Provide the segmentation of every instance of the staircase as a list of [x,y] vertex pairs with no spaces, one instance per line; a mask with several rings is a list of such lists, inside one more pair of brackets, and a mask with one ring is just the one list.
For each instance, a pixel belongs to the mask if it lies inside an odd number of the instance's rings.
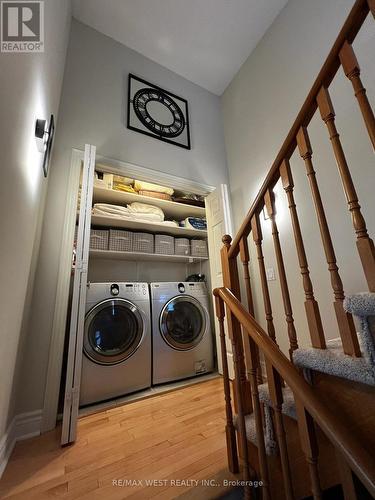
[[[368,15],[375,15],[375,0],[357,0],[273,164],[254,202],[233,241],[230,236],[224,236],[221,254],[224,287],[214,290],[216,314],[220,328],[224,389],[226,405],[226,434],[229,470],[241,474],[246,486],[233,492],[227,498],[298,499],[344,498],[348,500],[375,498],[375,252],[373,240],[369,236],[356,191],[335,122],[335,112],[328,88],[341,67],[353,88],[371,142],[375,150],[375,118],[360,77],[360,69],[352,44]],[[310,122],[318,109],[329,136],[352,220],[357,249],[369,291],[345,297],[342,281],[312,159],[313,152],[308,130]],[[290,159],[297,149],[305,166],[331,283],[334,309],[340,338],[326,341],[318,303],[315,297],[294,195],[294,185]],[[305,300],[305,310],[311,343],[310,348],[300,348],[294,323],[292,304],[277,223],[274,187],[281,180],[288,204]],[[266,210],[270,222],[289,342],[289,358],[279,349],[265,267],[260,216]],[[262,289],[265,329],[260,326],[255,313],[249,267],[249,245],[250,235],[255,246]],[[226,345],[225,318],[233,355],[234,381],[230,381]],[[246,295],[241,303],[241,286],[237,262],[239,256],[243,269],[243,285]],[[262,488],[252,488],[252,481],[262,481]]]

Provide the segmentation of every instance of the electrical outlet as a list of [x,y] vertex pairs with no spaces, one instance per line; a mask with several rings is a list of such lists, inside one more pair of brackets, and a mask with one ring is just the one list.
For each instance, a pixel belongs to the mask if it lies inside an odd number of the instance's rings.
[[267,281],[274,281],[276,280],[275,269],[272,267],[266,269],[266,273]]

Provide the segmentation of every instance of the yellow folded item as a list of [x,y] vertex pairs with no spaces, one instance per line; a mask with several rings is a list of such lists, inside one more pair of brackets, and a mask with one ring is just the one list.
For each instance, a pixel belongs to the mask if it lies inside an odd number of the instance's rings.
[[119,183],[114,183],[113,186],[113,190],[117,190],[119,191],[132,193],[136,193],[136,192],[132,186]]
[[136,191],[151,191],[169,194],[169,195],[173,195],[174,191],[172,188],[166,187],[151,183],[135,180],[134,183],[134,187]]
[[134,180],[135,179],[133,179],[119,175],[113,175],[113,183],[116,183],[128,185],[133,184]]

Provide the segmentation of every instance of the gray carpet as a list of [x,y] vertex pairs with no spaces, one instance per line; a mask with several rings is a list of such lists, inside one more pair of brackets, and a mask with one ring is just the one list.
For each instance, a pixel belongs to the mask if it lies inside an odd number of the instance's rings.
[[354,316],[358,325],[358,339],[361,350],[362,357],[356,358],[344,354],[342,346],[341,339],[335,339],[327,342],[327,349],[305,348],[300,348],[293,352],[293,360],[296,365],[303,368],[317,371],[373,386],[375,386],[375,293],[367,293],[354,294],[346,298],[344,304],[345,310]]

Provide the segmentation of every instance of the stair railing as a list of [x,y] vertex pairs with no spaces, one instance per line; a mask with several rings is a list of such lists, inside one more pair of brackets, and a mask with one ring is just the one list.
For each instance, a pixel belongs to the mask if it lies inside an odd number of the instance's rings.
[[[285,140],[263,184],[233,241],[229,236],[224,236],[221,256],[224,287],[231,292],[231,302],[227,309],[227,321],[235,362],[235,375],[233,396],[235,410],[237,414],[240,454],[247,464],[245,416],[252,413],[259,424],[260,412],[257,384],[262,382],[263,376],[258,349],[259,343],[253,340],[251,333],[243,329],[244,311],[239,314],[240,286],[237,260],[239,255],[242,264],[247,308],[251,318],[260,311],[255,311],[249,267],[249,237],[251,233],[256,250],[268,340],[272,345],[275,354],[279,355],[276,331],[264,260],[263,237],[260,221],[261,214],[267,212],[270,223],[289,342],[289,358],[293,361],[293,352],[299,347],[293,314],[293,309],[277,222],[274,189],[280,179],[288,203],[305,301],[305,311],[312,347],[326,350],[326,341],[317,298],[313,286],[294,194],[295,190],[290,159],[297,148],[305,167],[318,224],[332,289],[333,305],[344,353],[354,357],[361,357],[361,352],[352,316],[343,309],[345,294],[343,284],[313,162],[313,151],[308,130],[310,122],[318,109],[329,136],[352,222],[362,268],[370,291],[375,293],[375,250],[373,241],[368,233],[349,166],[341,142],[335,121],[335,112],[329,91],[330,85],[341,67],[352,86],[372,145],[375,150],[375,117],[362,83],[360,68],[352,44],[370,12],[375,18],[375,0],[356,0],[354,5]],[[283,370],[273,364],[274,360],[267,357],[266,373],[273,405],[275,426],[279,447],[286,498],[293,498],[292,486],[282,414],[282,391],[285,363],[283,359]],[[305,403],[299,409],[299,419],[304,449],[307,453],[315,497],[320,499],[316,461],[316,448],[312,420],[319,421],[312,408]],[[228,378],[226,390],[228,424],[227,433],[231,470],[238,469],[236,444],[233,438],[235,433],[229,407],[231,403]],[[220,313],[219,322],[224,316],[224,310],[220,302],[229,298],[223,291],[215,302]],[[265,450],[261,444],[259,460],[263,470],[263,477],[267,479]],[[346,461],[341,461],[340,470],[347,470],[346,462],[357,472],[358,463],[352,463],[339,446],[339,452],[346,456]],[[327,428],[328,436],[337,448],[336,436]],[[245,468],[245,477],[251,477],[251,471]],[[357,446],[358,459],[362,457]],[[258,424],[258,432],[263,432]],[[264,490],[267,497],[267,486]]]
[[[245,339],[249,347],[249,369],[252,404],[254,411],[259,464],[262,483],[262,499],[271,499],[271,491],[265,442],[256,375],[259,351],[264,357],[266,366],[268,390],[275,415],[277,440],[279,448],[284,487],[278,484],[278,498],[294,499],[293,485],[288,456],[284,426],[281,412],[283,403],[282,380],[292,390],[296,404],[297,419],[300,442],[308,465],[312,492],[314,499],[322,499],[322,492],[318,464],[319,451],[315,425],[316,423],[336,450],[345,498],[356,499],[353,482],[350,478],[352,470],[375,499],[375,460],[357,441],[337,416],[333,414],[317,396],[312,388],[264,330],[259,325],[230,290],[224,287],[214,290],[216,313],[220,327],[227,422],[226,433],[229,467],[232,472],[239,472],[236,438],[233,422],[228,368],[226,351],[224,319],[226,306],[227,315],[232,317],[232,324],[239,324],[241,329],[229,330],[229,336],[232,344],[235,379],[237,390],[237,417],[238,441],[243,467],[243,478],[246,482],[245,491],[245,499],[253,498],[250,483],[256,473],[250,468],[245,420],[244,389],[240,387],[242,356],[241,344]],[[242,329],[244,339],[240,338]]]
[[[313,153],[308,130],[312,118],[318,109],[328,133],[352,220],[357,248],[369,290],[375,293],[375,250],[373,241],[368,233],[350,170],[335,122],[335,112],[328,89],[340,66],[351,83],[372,144],[375,150],[375,118],[360,77],[360,68],[352,44],[370,11],[375,18],[375,0],[357,0],[354,5],[276,158],[256,198],[232,242],[225,236],[223,241],[222,261],[224,284],[240,300],[240,288],[236,261],[239,255],[243,265],[248,311],[253,314],[254,310],[249,263],[248,238],[251,232],[255,244],[268,334],[272,340],[277,341],[263,255],[263,238],[259,217],[265,210],[271,222],[272,235],[289,341],[289,354],[291,359],[298,346],[298,340],[294,324],[293,311],[277,223],[274,188],[280,179],[287,198],[305,298],[305,310],[312,347],[326,349],[326,342],[318,303],[313,287],[294,195],[294,185],[290,159],[297,147],[304,163],[314,205],[332,288],[334,309],[344,353],[357,357],[362,356],[352,316],[344,310],[343,304],[345,296],[344,288],[326,215],[313,162]],[[245,342],[244,353],[245,361],[240,360],[241,387],[249,383],[249,372],[250,352]],[[229,328],[235,332],[239,330],[238,321],[229,313]],[[252,408],[252,400],[244,398],[245,411]],[[258,383],[262,378],[258,360],[256,372]]]

